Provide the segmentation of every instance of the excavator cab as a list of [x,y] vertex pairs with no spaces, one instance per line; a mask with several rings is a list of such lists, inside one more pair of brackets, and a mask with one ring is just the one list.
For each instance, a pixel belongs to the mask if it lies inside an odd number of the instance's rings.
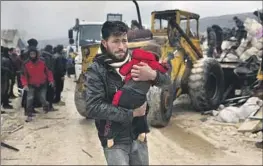
[[[196,60],[202,58],[201,48],[199,38],[199,20],[200,16],[197,14],[191,13],[186,11],[178,10],[167,10],[163,11],[153,11],[151,14],[151,30],[153,34],[154,37],[158,38],[162,37],[166,37],[167,40],[168,38],[167,46],[165,47],[170,47],[174,48],[183,47],[186,51],[190,53],[191,59],[195,61]],[[175,49],[171,49],[169,50],[173,50]],[[192,47],[194,46],[195,48]]]

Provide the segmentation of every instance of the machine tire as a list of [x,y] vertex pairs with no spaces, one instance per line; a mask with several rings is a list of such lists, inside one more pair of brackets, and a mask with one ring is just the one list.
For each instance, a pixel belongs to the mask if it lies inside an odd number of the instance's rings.
[[81,88],[84,82],[84,76],[85,75],[81,74],[77,82],[76,81],[75,91],[74,100],[76,108],[78,112],[81,116],[86,117],[85,114],[86,110],[85,93],[85,88],[84,90]]
[[210,110],[217,109],[221,102],[223,96],[224,90],[224,74],[222,69],[220,65],[215,59],[211,58],[204,58],[200,60],[199,60],[194,64],[189,77],[188,88],[189,86],[189,95],[193,106],[196,110],[197,111],[201,112]]
[[[148,94],[147,95],[149,107],[148,121],[151,126],[158,128],[167,126],[169,122],[172,115],[173,109],[173,100],[175,93],[173,89],[173,85],[171,83],[171,85],[160,88],[155,86],[150,89]],[[168,93],[169,98],[165,100],[165,97],[167,93]],[[166,100],[167,100],[167,108],[165,105]]]

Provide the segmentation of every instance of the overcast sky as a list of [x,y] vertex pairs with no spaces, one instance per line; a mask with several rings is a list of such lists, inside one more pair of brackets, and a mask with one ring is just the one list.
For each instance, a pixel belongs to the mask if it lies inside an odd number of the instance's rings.
[[[133,19],[137,19],[137,15],[135,6],[132,1],[55,1],[1,1],[1,29],[12,28],[27,31],[27,37],[34,37],[38,39],[42,39],[63,38],[67,37],[67,31],[75,24],[75,18],[78,18],[82,20],[93,21],[105,21],[107,13],[123,13],[123,20],[129,23]],[[155,10],[174,9],[178,9],[190,11],[198,14],[202,17],[241,13],[246,12],[252,12],[263,7],[261,1],[187,1],[138,1],[141,12],[143,24],[149,25],[150,21],[150,13]]]

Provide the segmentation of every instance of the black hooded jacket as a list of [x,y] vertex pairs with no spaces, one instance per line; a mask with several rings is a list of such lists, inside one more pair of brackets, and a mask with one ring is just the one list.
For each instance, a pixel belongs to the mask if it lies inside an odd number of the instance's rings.
[[64,77],[66,73],[67,61],[66,57],[63,54],[63,47],[62,45],[58,45],[56,48],[56,54],[54,56],[54,76],[58,78],[59,77]]
[[54,70],[55,60],[52,54],[53,49],[51,45],[47,45],[44,49],[43,53],[42,51],[41,57],[45,62],[50,71],[52,71],[53,74],[54,72]]
[[13,64],[11,59],[8,53],[8,48],[3,48],[3,53],[1,53],[1,75],[5,76],[4,77],[9,79],[14,76],[15,73]]

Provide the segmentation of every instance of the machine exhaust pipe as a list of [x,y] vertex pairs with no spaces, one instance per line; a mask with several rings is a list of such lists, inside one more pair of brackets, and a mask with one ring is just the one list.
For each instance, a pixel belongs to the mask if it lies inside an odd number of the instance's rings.
[[136,0],[133,0],[134,3],[136,7],[138,18],[138,20],[140,25],[140,29],[142,29],[142,23],[141,19],[140,10],[138,4]]

